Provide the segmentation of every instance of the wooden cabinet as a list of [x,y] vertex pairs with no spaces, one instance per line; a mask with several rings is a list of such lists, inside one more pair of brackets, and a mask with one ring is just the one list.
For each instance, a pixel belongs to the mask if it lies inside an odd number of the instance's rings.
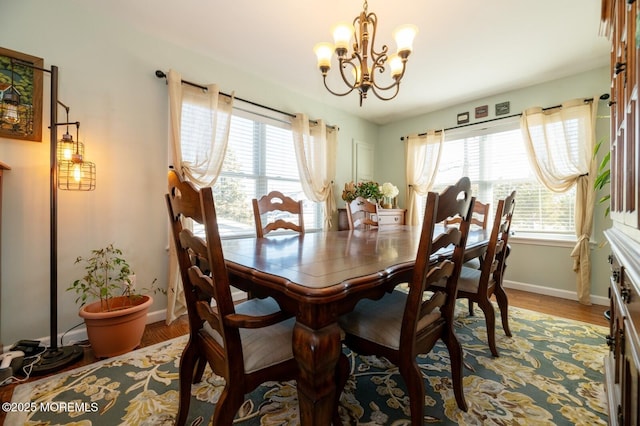
[[636,28],[637,2],[622,0],[603,0],[603,22],[612,43],[611,58],[611,139],[611,216],[613,220],[636,229],[638,228],[640,211],[638,193],[640,172],[640,149],[638,149],[638,141],[640,121],[638,103],[638,54],[636,42]]
[[[378,211],[377,220],[380,226],[384,227],[401,225],[405,225],[405,209],[379,209]],[[338,230],[349,230],[346,208],[338,208]]]
[[637,0],[602,0],[602,28],[611,41],[611,164],[611,216],[614,227],[604,232],[611,246],[610,311],[610,331],[607,341],[610,347],[610,353],[605,359],[605,381],[609,410],[609,422],[613,425],[640,425],[640,338],[640,203],[639,191],[640,185],[640,109],[638,105],[638,79],[639,62],[636,21],[638,12]]
[[611,353],[605,358],[605,382],[609,407],[609,419],[611,425],[640,425],[640,390],[640,342],[639,338],[640,326],[640,244],[631,242],[623,232],[614,228],[605,232],[612,248],[610,259],[611,267],[610,290],[610,332],[607,338]]
[[383,227],[388,226],[396,226],[405,224],[405,209],[378,209],[377,219],[379,226]]

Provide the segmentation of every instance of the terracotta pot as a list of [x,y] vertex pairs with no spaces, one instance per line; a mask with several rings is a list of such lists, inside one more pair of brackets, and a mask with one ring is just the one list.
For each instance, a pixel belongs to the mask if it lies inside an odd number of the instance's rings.
[[99,301],[83,306],[78,313],[84,319],[87,331],[88,338],[96,357],[103,358],[120,355],[130,351],[139,346],[145,327],[148,310],[153,301],[152,297],[144,295],[133,300],[133,306],[130,305],[130,298],[123,296],[112,298],[111,311],[102,311]]

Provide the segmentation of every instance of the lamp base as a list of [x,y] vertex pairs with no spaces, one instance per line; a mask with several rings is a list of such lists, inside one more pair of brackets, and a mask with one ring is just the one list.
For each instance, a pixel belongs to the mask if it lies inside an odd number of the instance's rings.
[[40,360],[32,366],[31,374],[35,375],[39,375],[51,373],[59,370],[66,366],[75,362],[84,356],[84,351],[82,347],[75,345],[57,347],[56,349],[47,349],[41,356]]

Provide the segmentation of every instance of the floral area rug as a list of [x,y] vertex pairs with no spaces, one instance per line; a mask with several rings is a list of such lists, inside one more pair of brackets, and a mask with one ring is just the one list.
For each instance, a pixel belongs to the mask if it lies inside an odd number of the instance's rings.
[[[469,409],[466,413],[457,409],[451,385],[448,352],[440,341],[431,353],[419,358],[427,389],[424,424],[461,425],[607,425],[606,402],[603,383],[603,358],[608,352],[605,342],[606,328],[510,307],[510,325],[514,337],[506,337],[499,324],[496,335],[500,358],[492,357],[487,345],[484,317],[477,307],[475,316],[470,318],[461,304],[455,329],[464,349],[464,390]],[[14,393],[12,404],[18,412],[8,413],[5,425],[172,425],[178,408],[178,361],[187,338],[183,336],[169,341],[54,376],[18,386]],[[351,376],[342,395],[340,410],[344,425],[409,425],[409,401],[403,381],[396,368],[383,359],[359,356],[344,348],[351,362]],[[268,382],[249,395],[237,415],[235,424],[243,426],[264,425],[299,425],[297,396],[295,382]],[[208,424],[224,381],[207,370],[204,382],[193,386],[188,425]]]

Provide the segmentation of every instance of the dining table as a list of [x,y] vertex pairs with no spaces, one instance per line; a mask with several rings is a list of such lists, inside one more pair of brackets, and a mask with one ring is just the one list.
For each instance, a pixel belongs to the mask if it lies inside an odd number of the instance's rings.
[[[300,422],[303,426],[326,426],[331,424],[336,391],[335,370],[342,348],[338,317],[353,310],[357,302],[365,298],[380,299],[399,284],[410,281],[417,253],[421,227],[408,225],[387,228],[375,228],[368,230],[353,230],[271,235],[262,238],[250,237],[222,240],[223,252],[232,285],[250,293],[254,297],[273,297],[283,310],[296,317],[292,340],[293,354],[300,368],[300,374],[297,382]],[[489,237],[488,230],[472,229],[468,235],[465,253],[467,258],[480,255],[486,248]],[[444,249],[437,257],[451,255]],[[435,233],[444,232],[441,226]]]

